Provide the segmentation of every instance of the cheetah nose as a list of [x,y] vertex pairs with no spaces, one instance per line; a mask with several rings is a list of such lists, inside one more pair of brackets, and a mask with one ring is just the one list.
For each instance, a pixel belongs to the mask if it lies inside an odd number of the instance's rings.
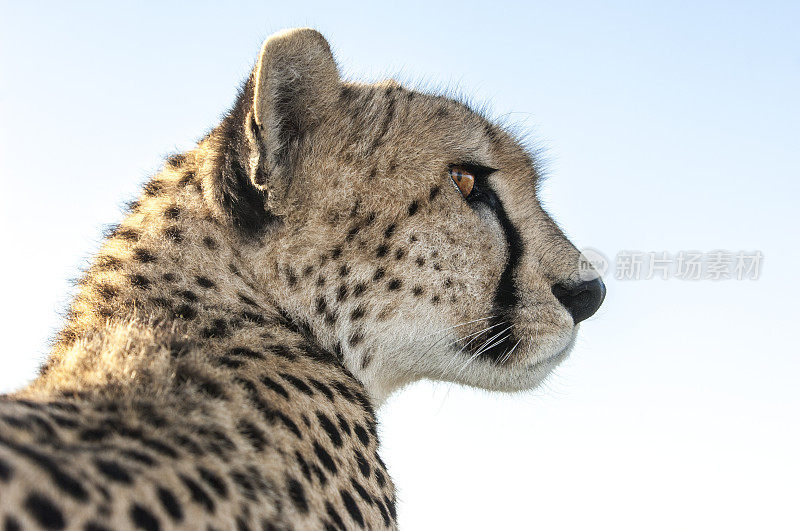
[[553,294],[570,313],[575,324],[577,324],[582,321],[593,315],[601,305],[604,299],[606,292],[605,284],[599,278],[586,281],[582,281],[574,285],[562,283],[554,284],[551,289]]

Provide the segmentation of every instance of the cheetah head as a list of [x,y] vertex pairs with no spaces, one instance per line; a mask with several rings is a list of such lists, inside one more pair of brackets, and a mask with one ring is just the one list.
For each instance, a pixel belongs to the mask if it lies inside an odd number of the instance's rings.
[[514,391],[534,388],[569,354],[580,322],[593,314],[601,304],[606,290],[598,276],[579,271],[580,252],[568,241],[537,200],[537,168],[532,156],[508,133],[468,107],[449,98],[409,90],[393,81],[365,85],[342,80],[326,40],[314,30],[300,29],[277,34],[265,41],[258,61],[238,101],[213,141],[229,145],[226,156],[217,161],[223,172],[208,188],[213,204],[250,245],[260,279],[284,311],[303,323],[323,345],[337,353],[378,402],[404,384],[423,378],[455,382],[493,390]]

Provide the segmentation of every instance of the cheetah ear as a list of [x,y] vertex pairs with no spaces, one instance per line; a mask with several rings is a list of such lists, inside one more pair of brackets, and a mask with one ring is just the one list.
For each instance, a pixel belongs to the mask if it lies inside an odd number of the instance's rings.
[[264,42],[253,76],[253,107],[247,118],[246,130],[250,144],[250,178],[254,186],[267,193],[267,207],[272,213],[280,215],[291,179],[293,151],[303,138],[319,121],[329,102],[335,101],[339,80],[339,72],[327,41],[320,33],[311,28],[286,30],[273,35]]

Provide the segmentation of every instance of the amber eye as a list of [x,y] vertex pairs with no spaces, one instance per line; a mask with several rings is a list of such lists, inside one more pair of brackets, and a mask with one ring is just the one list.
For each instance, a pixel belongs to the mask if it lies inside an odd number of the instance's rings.
[[460,191],[463,197],[466,198],[472,193],[475,182],[475,175],[462,166],[451,166],[449,170],[450,175],[453,181]]

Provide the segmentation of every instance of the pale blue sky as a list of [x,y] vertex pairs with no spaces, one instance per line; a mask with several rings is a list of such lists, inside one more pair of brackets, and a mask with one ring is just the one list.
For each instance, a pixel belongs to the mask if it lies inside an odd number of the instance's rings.
[[492,523],[513,529],[797,529],[800,525],[799,393],[797,251],[800,125],[800,4],[787,2],[547,2],[518,4],[405,2],[398,4],[192,2],[127,4],[2,1],[0,7],[0,205],[4,287],[1,325],[0,390],[12,390],[31,377],[68,298],[68,280],[96,246],[103,224],[119,219],[119,206],[172,150],[189,148],[229,107],[265,36],[284,27],[311,25],[326,34],[346,75],[366,81],[392,76],[414,85],[453,88],[489,106],[491,114],[518,125],[528,140],[543,148],[549,176],[542,193],[547,207],[578,246],[592,246],[613,257],[618,251],[761,250],[765,257],[761,279],[741,282],[608,281],[608,299],[598,314],[583,325],[575,352],[542,389],[528,395],[505,397],[444,385],[420,384],[396,396],[381,413],[385,458],[399,487],[401,524],[408,529],[485,528]]

